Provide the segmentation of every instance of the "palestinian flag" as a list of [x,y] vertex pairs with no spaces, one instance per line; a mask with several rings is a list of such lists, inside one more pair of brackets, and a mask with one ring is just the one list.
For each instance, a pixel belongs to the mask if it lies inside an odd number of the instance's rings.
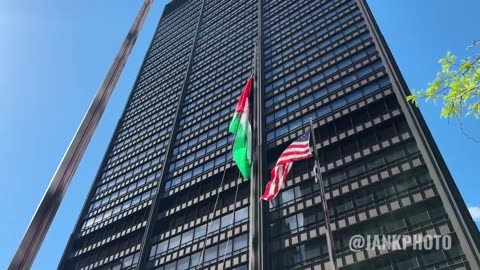
[[240,97],[236,106],[235,112],[229,128],[230,132],[235,134],[235,141],[233,147],[233,159],[235,162],[245,180],[250,179],[251,173],[252,156],[251,149],[251,139],[252,137],[251,126],[249,122],[249,104],[248,99],[254,77],[250,77],[245,88]]

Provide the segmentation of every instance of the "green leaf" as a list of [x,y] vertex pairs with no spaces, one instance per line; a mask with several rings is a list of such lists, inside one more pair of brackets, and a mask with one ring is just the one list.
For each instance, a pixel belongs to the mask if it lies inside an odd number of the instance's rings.
[[460,71],[464,72],[468,71],[472,68],[473,68],[472,62],[471,64],[470,61],[466,60],[462,60],[461,64],[460,65]]
[[476,83],[480,83],[480,68],[477,68],[474,76],[474,81],[475,79]]
[[417,107],[418,107],[418,104],[417,99],[415,95],[409,95],[409,97],[408,95],[406,99],[408,103],[409,102],[413,104]]
[[453,116],[455,113],[455,106],[454,102],[448,101],[444,103],[444,106],[441,111],[441,117],[445,118],[449,118]]
[[431,83],[429,88],[427,88],[426,93],[427,100],[433,98],[436,94],[440,88],[441,86],[441,81],[437,79]]
[[466,116],[473,115],[477,118],[480,118],[480,55],[471,56],[462,60],[457,64],[457,57],[448,51],[445,56],[438,61],[441,65],[441,69],[436,75],[435,79],[429,83],[428,87],[424,90],[418,91],[407,97],[407,101],[418,106],[418,99],[423,99],[426,101],[432,100],[435,105],[440,99],[443,103],[440,115],[443,118],[450,118],[453,116],[459,117],[463,116],[464,111]]

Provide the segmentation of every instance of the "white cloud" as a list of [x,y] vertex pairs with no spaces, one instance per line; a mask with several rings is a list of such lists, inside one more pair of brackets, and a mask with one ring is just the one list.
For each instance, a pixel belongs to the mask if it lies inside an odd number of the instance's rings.
[[480,207],[473,206],[469,206],[471,207],[468,207],[468,209],[470,213],[475,221],[480,222]]

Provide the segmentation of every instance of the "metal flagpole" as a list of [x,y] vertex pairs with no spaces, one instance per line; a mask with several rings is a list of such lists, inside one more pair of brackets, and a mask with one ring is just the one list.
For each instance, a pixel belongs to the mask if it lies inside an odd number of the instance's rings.
[[104,80],[82,121],[63,157],[38,207],[8,268],[9,270],[26,269],[30,269],[47,233],[67,189],[84,153],[100,119],[136,40],[139,32],[154,0],[145,0],[123,43]]
[[264,268],[264,260],[263,256],[264,252],[263,245],[263,207],[262,203],[255,203],[261,195],[262,181],[263,173],[261,163],[264,162],[262,155],[265,155],[262,151],[262,130],[261,111],[263,105],[261,101],[261,83],[262,79],[261,70],[256,70],[261,60],[261,39],[260,37],[254,41],[254,51],[252,61],[252,74],[255,79],[253,102],[252,127],[253,131],[252,134],[254,134],[252,144],[252,179],[250,185],[250,192],[249,199],[250,203],[249,210],[249,238],[248,265],[248,269],[263,270]]
[[313,127],[312,118],[310,118],[310,131],[311,131],[310,135],[313,141],[313,149],[315,161],[314,172],[316,181],[319,182],[320,188],[320,192],[321,202],[325,218],[326,237],[327,243],[327,247],[329,255],[330,265],[333,270],[337,270],[335,258],[335,249],[333,240],[333,236],[331,228],[330,223],[329,213],[326,199],[325,192],[324,184],[320,170],[320,164],[316,147],[316,141]]

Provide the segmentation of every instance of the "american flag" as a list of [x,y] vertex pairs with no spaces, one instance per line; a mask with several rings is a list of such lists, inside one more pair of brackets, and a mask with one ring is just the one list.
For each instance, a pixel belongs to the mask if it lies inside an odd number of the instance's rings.
[[271,172],[271,179],[266,186],[264,195],[259,199],[262,200],[271,201],[276,197],[280,190],[284,185],[288,174],[293,162],[305,159],[312,157],[312,153],[310,149],[309,143],[310,139],[310,131],[308,131],[287,147],[280,156],[275,166]]

